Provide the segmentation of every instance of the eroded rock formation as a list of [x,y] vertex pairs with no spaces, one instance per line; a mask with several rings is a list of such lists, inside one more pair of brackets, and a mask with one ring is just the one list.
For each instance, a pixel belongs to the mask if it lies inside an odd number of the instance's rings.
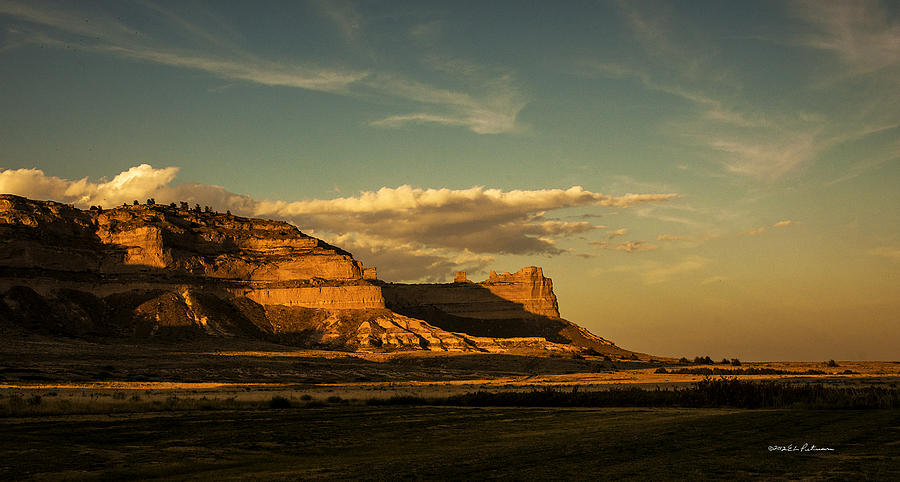
[[473,284],[460,272],[454,284],[394,285],[377,281],[375,268],[364,268],[350,253],[306,235],[288,223],[160,205],[129,205],[108,209],[80,210],[64,204],[0,194],[0,326],[76,336],[244,336],[300,345],[358,350],[411,349],[474,351],[503,351],[513,347],[544,350],[576,351],[587,347],[610,353],[623,350],[560,317],[552,284],[539,267],[527,267],[515,273],[494,274],[485,281]]

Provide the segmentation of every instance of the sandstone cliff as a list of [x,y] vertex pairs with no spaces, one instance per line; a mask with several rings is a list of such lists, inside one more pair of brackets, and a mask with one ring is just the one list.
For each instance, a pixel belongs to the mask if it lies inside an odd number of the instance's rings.
[[557,300],[552,288],[552,281],[544,276],[541,267],[530,266],[513,273],[496,274],[493,270],[487,280],[476,283],[468,281],[463,273],[458,274],[454,283],[444,284],[386,284],[383,288],[386,306],[399,313],[423,319],[436,326],[452,332],[463,332],[473,336],[500,338],[523,337],[540,337],[552,342],[576,345],[604,352],[615,352],[619,349],[610,342],[560,317]]
[[395,285],[375,280],[375,269],[363,267],[350,253],[306,235],[288,223],[152,204],[122,206],[111,209],[80,210],[64,204],[0,194],[0,326],[76,336],[185,337],[202,335],[262,338],[290,344],[357,350],[413,349],[469,351],[502,351],[513,347],[567,352],[590,347],[606,353],[623,350],[560,317],[551,282],[537,266],[490,277],[481,283],[461,282],[438,285]]

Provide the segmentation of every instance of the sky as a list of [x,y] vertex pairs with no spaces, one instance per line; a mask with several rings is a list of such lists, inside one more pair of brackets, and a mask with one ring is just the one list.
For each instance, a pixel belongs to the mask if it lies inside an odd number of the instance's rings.
[[57,2],[0,0],[0,191],[70,203],[83,208],[156,198],[157,202],[186,201],[237,214],[287,220],[305,232],[347,249],[387,281],[449,282],[458,269],[481,281],[490,269],[502,272],[537,264],[552,278],[563,316],[628,349],[664,356],[738,357],[743,360],[898,360],[900,329],[900,6],[897,2],[809,1],[701,2],[559,2],[295,1],[285,2],[163,1]]

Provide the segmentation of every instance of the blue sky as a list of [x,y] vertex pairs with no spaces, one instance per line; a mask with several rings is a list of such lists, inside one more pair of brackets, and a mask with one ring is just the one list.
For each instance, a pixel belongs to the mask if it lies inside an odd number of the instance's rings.
[[891,358],[900,341],[900,229],[900,10],[894,2],[264,2],[0,2],[0,190],[87,206],[150,198],[193,201],[243,214],[287,219],[307,232],[343,246],[390,281],[447,280],[460,268],[479,280],[491,268],[507,272],[535,263],[554,279],[563,315],[626,347],[664,355],[740,356],[746,358]]

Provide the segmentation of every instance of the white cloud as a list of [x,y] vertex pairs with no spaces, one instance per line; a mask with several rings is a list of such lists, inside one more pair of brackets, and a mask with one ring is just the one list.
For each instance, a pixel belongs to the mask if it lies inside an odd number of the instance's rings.
[[773,224],[773,227],[785,227],[789,226],[794,223],[790,220],[783,220],[777,222]]
[[754,236],[759,235],[765,232],[766,228],[764,227],[760,227],[747,231],[747,234]]
[[[479,187],[464,189],[423,189],[406,185],[363,192],[356,196],[296,201],[260,200],[227,191],[224,187],[194,183],[173,185],[178,167],[157,168],[143,164],[128,169],[107,182],[93,182],[88,179],[70,180],[46,175],[39,169],[0,170],[0,192],[71,203],[83,209],[93,204],[108,207],[153,197],[158,203],[181,202],[211,206],[218,211],[231,210],[234,214],[288,220],[306,231],[335,243],[341,242],[365,255],[363,261],[370,265],[376,260],[390,261],[406,256],[408,263],[382,269],[396,269],[395,275],[408,279],[416,268],[421,276],[432,276],[450,266],[481,269],[494,254],[559,254],[565,252],[556,241],[601,228],[586,221],[565,221],[544,218],[546,212],[575,207],[619,208],[674,199],[678,194],[630,194],[614,196],[589,191],[579,186],[563,189],[515,190],[509,191]],[[656,246],[632,242],[617,248],[630,252],[652,249]],[[410,269],[401,273],[401,265]]]

